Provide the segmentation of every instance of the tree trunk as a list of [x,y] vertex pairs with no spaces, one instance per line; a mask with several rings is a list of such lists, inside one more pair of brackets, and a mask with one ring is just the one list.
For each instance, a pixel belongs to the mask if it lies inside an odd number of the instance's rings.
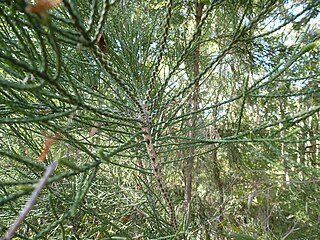
[[[191,148],[189,153],[190,155],[186,162],[185,171],[185,211],[187,218],[187,225],[191,224],[192,218],[192,209],[191,205],[192,193],[192,174],[193,170],[194,158],[195,149]],[[194,57],[193,68],[193,78],[200,74],[200,57],[199,59],[200,51],[200,46],[198,45],[195,49],[193,56]],[[191,100],[191,107],[193,111],[199,110],[199,81],[194,85],[193,94]],[[196,6],[196,18],[195,16],[196,26],[200,25],[199,24],[202,16],[202,12],[204,4],[198,2]],[[195,114],[191,119],[189,124],[191,129],[189,134],[190,138],[195,138],[196,134],[195,130],[192,129],[196,124],[197,118]],[[196,41],[200,38],[201,33],[200,30],[196,37]]]
[[[288,153],[288,144],[286,143],[281,143],[281,156],[283,164],[284,170],[283,180],[285,184],[288,184],[290,180],[289,173],[288,165],[287,161]],[[281,100],[280,103],[280,110],[281,118],[284,119],[285,117],[284,103]],[[280,134],[282,138],[285,134],[284,130],[283,129]],[[280,129],[284,127],[284,126],[281,122],[280,127]]]

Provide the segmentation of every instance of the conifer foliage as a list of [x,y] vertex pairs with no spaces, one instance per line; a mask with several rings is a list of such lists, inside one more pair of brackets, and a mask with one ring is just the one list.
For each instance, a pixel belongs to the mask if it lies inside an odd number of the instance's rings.
[[[298,239],[319,236],[319,211],[320,135],[319,60],[320,56],[319,1],[276,1],[270,0],[228,1],[150,0],[146,1],[72,0],[2,0],[0,5],[0,235],[5,239],[119,239]],[[24,206],[32,207],[24,215],[19,213]]]

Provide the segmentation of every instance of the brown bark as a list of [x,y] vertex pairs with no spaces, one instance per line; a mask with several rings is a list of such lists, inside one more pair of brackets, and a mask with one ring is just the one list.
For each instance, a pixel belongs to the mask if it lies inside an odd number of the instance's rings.
[[[284,170],[283,181],[285,185],[289,184],[290,180],[288,164],[287,160],[288,154],[288,144],[286,143],[282,143],[281,146],[281,156],[283,164]],[[280,105],[280,110],[281,118],[284,119],[285,117],[285,113],[284,104],[281,100]],[[281,135],[282,138],[285,134],[284,130],[280,133]],[[280,124],[280,128],[282,128],[284,127],[282,123]]]
[[[192,195],[192,174],[193,170],[194,158],[195,149],[191,148],[189,153],[190,155],[186,162],[185,171],[185,211],[187,218],[187,225],[191,224],[192,218],[192,209],[191,205]],[[198,45],[195,49],[193,56],[194,57],[193,68],[193,73],[194,77],[200,74],[200,46]],[[194,86],[193,93],[191,100],[191,105],[193,112],[199,108],[199,82],[196,82]],[[198,26],[200,22],[202,15],[204,4],[198,2],[196,8],[196,17],[195,15],[196,26]],[[189,123],[191,128],[196,125],[196,115],[194,115]],[[189,135],[192,138],[194,138],[196,134],[194,130],[191,129]],[[201,35],[201,31],[199,31],[196,37],[196,42]]]
[[142,122],[143,122],[142,126],[142,130],[146,147],[147,152],[149,157],[158,186],[159,189],[168,207],[169,212],[170,216],[170,223],[174,229],[177,229],[177,221],[176,216],[175,209],[166,186],[161,169],[161,163],[159,160],[158,155],[155,149],[151,134],[151,129],[150,116],[146,103],[141,103],[141,107],[143,111],[141,118]]

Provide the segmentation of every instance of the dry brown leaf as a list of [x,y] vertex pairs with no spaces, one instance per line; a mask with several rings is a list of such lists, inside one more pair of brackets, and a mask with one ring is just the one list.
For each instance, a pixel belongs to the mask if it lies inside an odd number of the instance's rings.
[[98,128],[94,127],[92,127],[89,134],[89,137],[92,137],[97,134],[98,130]]
[[94,121],[93,128],[92,126],[89,133],[89,137],[93,137],[94,136],[98,133],[99,129],[99,128],[101,125],[101,123],[95,122]]
[[106,40],[102,34],[99,34],[98,39],[98,45],[101,51],[105,54],[107,53],[106,42]]
[[61,139],[61,135],[58,131],[54,136],[50,137],[48,137],[45,139],[44,146],[40,154],[38,159],[41,161],[44,161],[46,158],[53,143],[58,140]]
[[30,13],[41,13],[46,12],[51,9],[54,8],[56,8],[61,2],[61,0],[39,0],[33,5],[29,5],[26,7],[26,11]]

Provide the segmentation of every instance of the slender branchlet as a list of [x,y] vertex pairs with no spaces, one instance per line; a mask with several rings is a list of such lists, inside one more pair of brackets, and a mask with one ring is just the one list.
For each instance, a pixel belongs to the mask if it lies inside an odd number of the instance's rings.
[[147,107],[147,103],[144,101],[145,102],[141,102],[141,107],[143,111],[141,114],[141,122],[142,122],[141,126],[146,147],[149,158],[151,162],[155,177],[160,191],[168,207],[170,216],[170,222],[174,229],[177,229],[177,221],[174,207],[166,186],[161,170],[161,163],[159,160],[157,152],[156,152],[154,144],[152,140],[151,130],[152,130],[150,118],[150,115]]
[[20,225],[24,220],[27,215],[36,203],[37,199],[39,196],[42,189],[43,189],[47,182],[50,176],[56,168],[58,163],[59,162],[55,161],[48,166],[44,175],[39,181],[32,194],[29,200],[15,221],[5,235],[1,240],[9,240],[13,237]]

